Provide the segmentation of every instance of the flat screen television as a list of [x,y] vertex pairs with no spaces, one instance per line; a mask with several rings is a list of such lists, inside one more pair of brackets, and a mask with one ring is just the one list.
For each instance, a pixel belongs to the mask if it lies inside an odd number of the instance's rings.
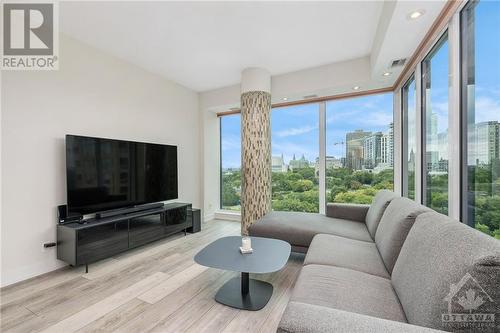
[[68,213],[89,214],[108,210],[134,206],[174,199],[178,198],[177,146],[176,146],[71,135],[66,135],[66,162],[67,196]]

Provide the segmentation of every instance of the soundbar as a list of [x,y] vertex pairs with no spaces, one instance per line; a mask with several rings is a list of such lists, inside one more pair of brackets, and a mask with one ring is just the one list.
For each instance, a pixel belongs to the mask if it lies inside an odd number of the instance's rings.
[[99,212],[95,214],[97,219],[106,218],[118,215],[123,215],[132,213],[140,211],[163,207],[164,203],[160,202],[162,203],[154,203],[137,206],[126,208],[117,209]]

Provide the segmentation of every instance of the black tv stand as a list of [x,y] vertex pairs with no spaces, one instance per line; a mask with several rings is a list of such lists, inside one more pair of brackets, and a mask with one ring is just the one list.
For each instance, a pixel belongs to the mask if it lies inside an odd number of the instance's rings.
[[115,255],[119,253],[169,236],[179,232],[196,232],[197,228],[193,230],[192,205],[187,203],[172,203],[151,209],[136,211],[131,213],[99,218],[87,219],[85,224],[76,223],[59,224],[57,228],[57,258],[64,261],[73,266],[84,265]]

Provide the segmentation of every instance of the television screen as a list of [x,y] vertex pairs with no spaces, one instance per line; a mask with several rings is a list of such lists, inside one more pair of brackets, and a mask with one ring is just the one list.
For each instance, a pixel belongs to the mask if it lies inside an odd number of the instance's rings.
[[135,142],[70,135],[66,135],[66,165],[68,213],[74,213],[87,214],[102,211],[174,199],[178,198],[177,159],[177,146]]

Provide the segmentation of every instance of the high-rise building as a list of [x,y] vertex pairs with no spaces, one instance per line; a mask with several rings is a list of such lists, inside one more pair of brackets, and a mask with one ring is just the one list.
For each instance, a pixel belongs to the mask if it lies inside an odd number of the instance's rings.
[[394,162],[393,164],[394,159],[393,154],[394,149],[393,142],[394,138],[393,129],[393,123],[391,122],[387,131],[382,135],[381,140],[381,163],[388,167],[393,167]]
[[376,166],[381,162],[381,140],[383,135],[380,131],[373,134],[364,138],[363,141],[363,164],[365,168],[372,169]]
[[363,139],[371,135],[373,132],[366,132],[360,129],[346,133],[346,160],[345,167],[354,169],[358,170],[362,169],[363,161]]
[[[335,169],[342,168],[343,166],[343,159],[334,157],[335,156],[325,156],[325,168],[328,169]],[[319,157],[317,157],[315,163],[315,172],[318,177],[319,175]]]
[[437,138],[438,143],[437,144],[438,157],[439,161],[442,160],[448,160],[448,149],[449,151],[448,142],[448,130],[444,131],[446,132],[438,133]]
[[412,148],[409,154],[408,167],[408,171],[410,172],[414,172],[415,170],[415,162],[416,164],[415,157],[415,153]]
[[[438,121],[437,114],[432,111],[430,117],[426,125],[426,148],[427,152],[426,157],[426,161],[428,165],[435,165],[436,169],[439,162],[440,158],[439,150],[440,151],[439,145],[438,126]],[[441,142],[443,142],[444,137],[441,135]],[[428,170],[433,170],[432,168]]]
[[500,159],[500,123],[497,121],[487,121],[485,122],[477,123],[472,129],[472,133],[469,134],[469,139],[471,143],[471,147],[469,150],[468,162],[470,165],[479,164],[490,164],[496,159]]
[[326,167],[327,169],[332,168],[336,169],[337,168],[342,168],[342,159],[337,158],[333,156],[326,156]]
[[438,121],[437,114],[433,112],[432,111],[431,115],[428,128],[427,127],[427,131],[428,135],[435,136],[437,135],[438,131]]

